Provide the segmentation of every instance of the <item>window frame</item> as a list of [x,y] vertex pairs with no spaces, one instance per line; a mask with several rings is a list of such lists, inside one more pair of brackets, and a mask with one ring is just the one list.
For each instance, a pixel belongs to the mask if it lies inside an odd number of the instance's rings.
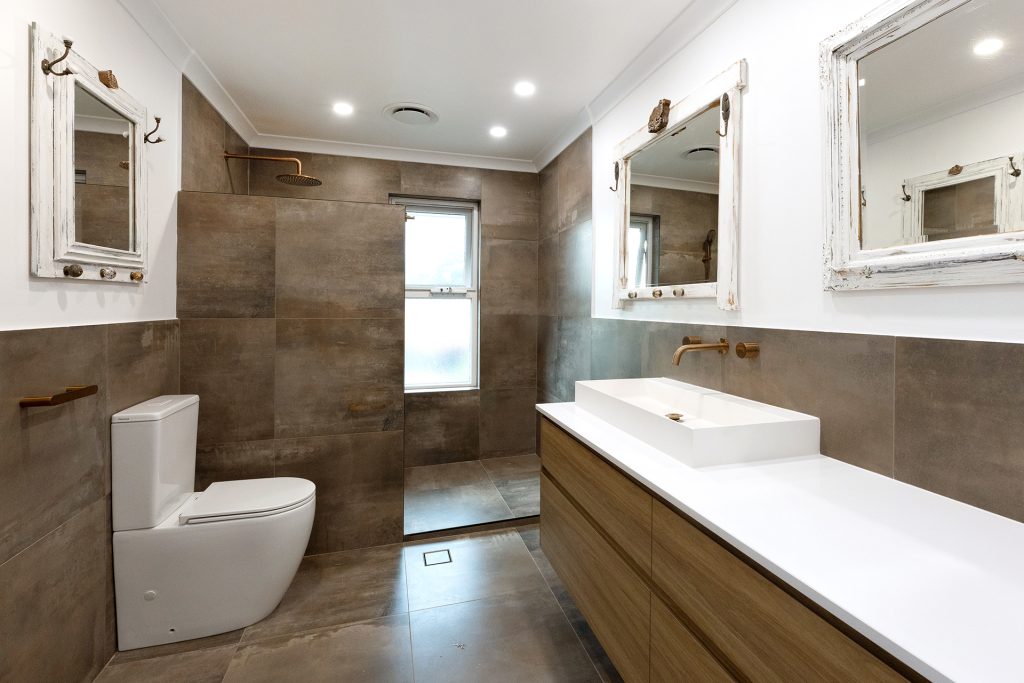
[[[403,384],[405,393],[422,393],[479,389],[480,363],[480,313],[479,294],[480,272],[480,211],[478,203],[466,201],[395,196],[390,196],[390,204],[405,206],[407,218],[410,213],[462,213],[467,216],[470,228],[467,232],[466,271],[470,277],[464,292],[462,287],[451,288],[455,291],[437,291],[450,286],[435,284],[414,284],[404,283],[406,301],[413,299],[465,299],[470,301],[472,319],[470,345],[470,381],[463,383],[453,383],[422,385],[408,385],[403,367]],[[403,336],[403,357],[408,338]]]

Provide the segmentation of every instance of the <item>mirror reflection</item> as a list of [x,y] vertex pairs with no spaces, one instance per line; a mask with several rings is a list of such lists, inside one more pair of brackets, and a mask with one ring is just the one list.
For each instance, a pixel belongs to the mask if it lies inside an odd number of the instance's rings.
[[131,164],[133,157],[131,146],[131,122],[99,100],[79,84],[75,85],[74,150],[75,242],[128,251],[132,248]]
[[1024,19],[1019,0],[972,0],[857,61],[861,180],[860,223],[862,249],[875,249],[1024,230],[1022,211],[1024,184],[1016,170],[1021,168],[1024,149]]
[[717,239],[719,171],[719,138],[716,132],[719,126],[720,108],[717,103],[629,159],[630,169],[629,203],[630,219],[627,238],[627,288],[650,286],[714,282],[717,278]]

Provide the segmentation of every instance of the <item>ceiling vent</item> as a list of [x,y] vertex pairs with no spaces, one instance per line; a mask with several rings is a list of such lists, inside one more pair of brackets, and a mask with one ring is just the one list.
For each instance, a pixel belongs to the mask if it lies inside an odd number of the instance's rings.
[[689,150],[683,155],[686,160],[693,161],[710,161],[716,159],[719,153],[717,148],[709,146],[701,146]]
[[429,125],[438,121],[439,117],[436,113],[424,105],[413,103],[397,103],[386,106],[382,112],[385,117],[407,125]]

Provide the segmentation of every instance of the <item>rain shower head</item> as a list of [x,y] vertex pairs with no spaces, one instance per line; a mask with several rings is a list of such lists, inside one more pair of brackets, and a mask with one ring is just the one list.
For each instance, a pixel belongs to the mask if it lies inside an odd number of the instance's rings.
[[224,159],[241,159],[284,162],[296,164],[296,169],[295,173],[283,174],[276,175],[276,179],[280,182],[291,185],[296,186],[314,187],[322,185],[322,181],[315,177],[303,174],[300,160],[293,157],[279,157],[255,155],[239,154],[231,153],[225,150],[224,155]]

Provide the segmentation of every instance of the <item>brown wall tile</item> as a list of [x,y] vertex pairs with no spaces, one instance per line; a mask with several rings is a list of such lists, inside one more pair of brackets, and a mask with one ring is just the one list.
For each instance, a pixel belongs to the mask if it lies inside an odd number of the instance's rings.
[[196,491],[204,491],[212,482],[234,480],[275,477],[274,469],[275,449],[273,440],[249,441],[197,447],[195,486]]
[[404,423],[405,445],[405,467],[474,460],[480,456],[479,430],[480,410],[480,395],[478,391],[452,391],[448,392],[410,393],[405,395]]
[[399,162],[385,160],[269,149],[254,149],[253,154],[280,157],[293,157],[301,160],[303,173],[319,178],[324,183],[317,187],[290,186],[276,180],[276,176],[283,173],[294,173],[294,164],[274,161],[251,161],[249,169],[249,192],[253,195],[336,201],[363,202],[386,204],[390,194],[397,192],[400,184]]
[[537,315],[507,315],[486,313],[480,316],[480,386],[484,389],[513,388],[535,388],[537,383]]
[[645,341],[641,358],[642,375],[646,377],[666,377],[716,390],[725,390],[725,370],[727,363],[731,363],[730,357],[721,355],[716,352],[691,352],[682,356],[679,367],[672,365],[673,354],[680,345],[683,337],[687,335],[698,336],[705,342],[716,342],[729,333],[727,327],[719,326],[647,322],[645,326]]
[[206,193],[181,192],[178,204],[178,290],[177,309],[179,318],[274,317],[275,248],[274,202],[270,199]]
[[199,394],[200,400],[198,443],[203,445],[274,438],[274,379],[275,321],[270,319],[200,319],[181,321],[181,392]]
[[237,160],[227,161],[223,155],[224,151],[243,152],[244,148],[240,147],[240,139],[215,109],[186,77],[182,77],[182,160],[181,179],[183,191],[245,194],[246,188],[242,182],[247,162]]
[[404,207],[398,206],[365,204],[345,202],[318,202],[282,199],[276,201],[277,231],[277,316],[283,318],[403,318],[404,312]]
[[591,300],[593,252],[592,223],[588,220],[566,228],[558,234],[558,253],[555,285],[557,300],[558,315],[587,318],[591,316],[592,304]]
[[281,440],[277,441],[275,471],[277,476],[295,476],[309,479],[316,484],[316,513],[312,534],[307,552],[311,554],[401,542],[403,535],[404,478],[403,457],[403,436],[401,431],[382,432]]
[[539,229],[540,184],[538,174],[487,170],[482,174],[481,201],[481,233],[484,238],[537,240]]
[[1021,362],[1021,345],[1014,344],[899,338],[896,342],[895,475],[898,479],[1020,521],[1024,519],[1024,429],[1020,418],[1024,404],[1024,366]]
[[111,325],[107,327],[108,342],[107,353],[107,398],[108,412],[112,414],[138,403],[160,395],[179,393],[179,353],[180,347],[179,326],[177,321],[157,321]]
[[484,390],[480,392],[480,451],[483,458],[522,454],[535,452],[536,444],[536,414],[535,410],[536,392],[535,388]]
[[547,238],[557,234],[559,226],[559,220],[560,207],[558,195],[558,172],[559,158],[549,163],[539,174],[539,239]]
[[592,213],[592,132],[589,128],[564,150],[559,156],[557,162],[558,178],[557,183],[559,231],[590,220]]
[[542,315],[559,315],[559,297],[558,286],[560,274],[559,251],[560,236],[556,231],[551,237],[546,237],[539,242],[538,249],[538,313]]
[[404,325],[402,320],[278,320],[276,363],[276,436],[280,438],[402,429],[404,378]]
[[401,162],[400,167],[401,180],[398,194],[415,197],[428,197],[469,200],[477,200],[481,199],[482,170],[473,168],[406,162]]
[[483,239],[481,253],[481,287],[480,292],[481,312],[487,314],[537,314],[537,280],[538,246],[536,242],[517,240]]

